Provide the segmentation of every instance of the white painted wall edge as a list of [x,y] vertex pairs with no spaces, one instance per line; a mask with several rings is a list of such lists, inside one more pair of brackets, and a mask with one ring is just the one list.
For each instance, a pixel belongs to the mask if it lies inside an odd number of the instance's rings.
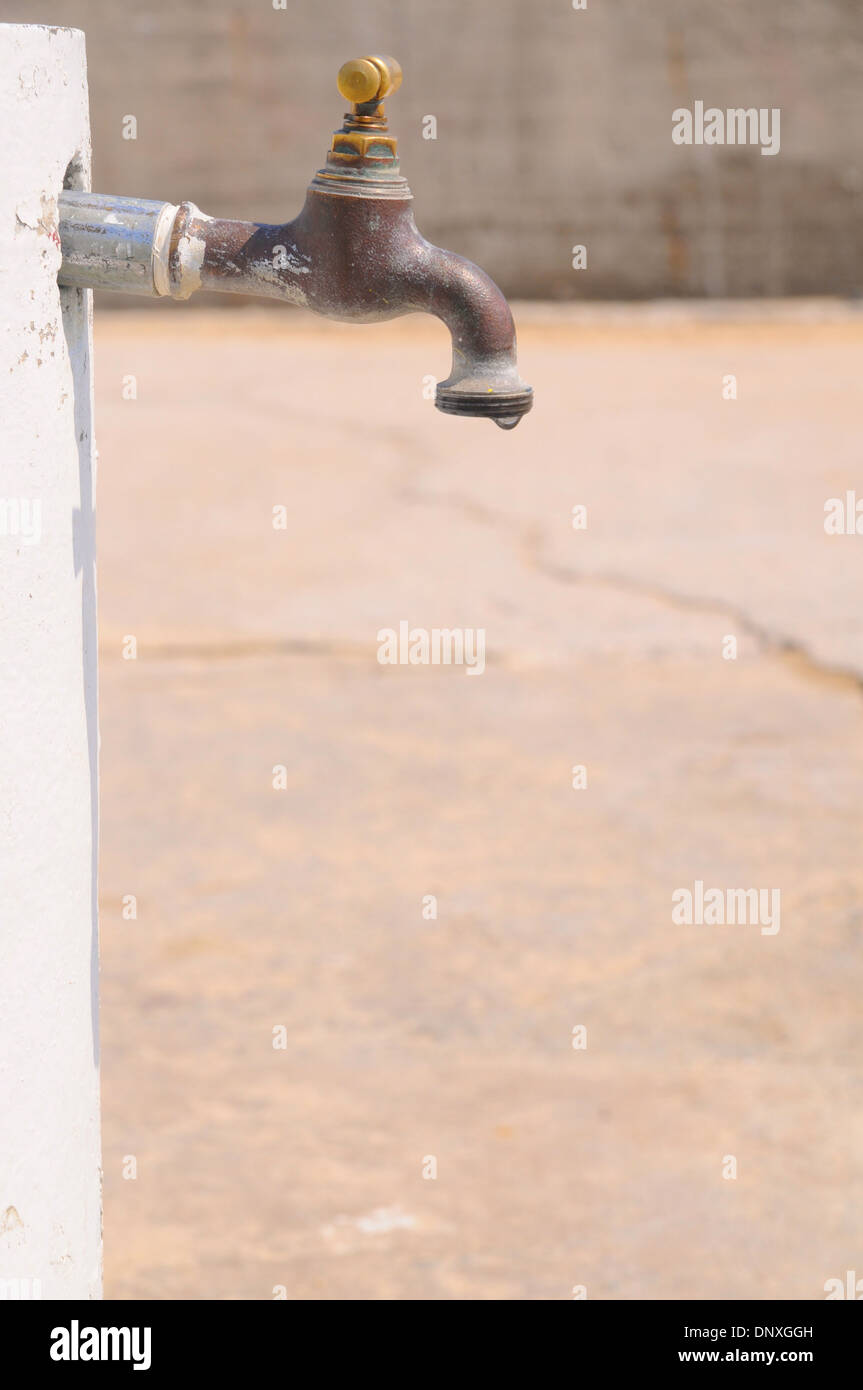
[[97,673],[90,291],[58,289],[57,199],[70,166],[74,187],[90,188],[90,142],[84,35],[78,31],[44,26],[0,25],[0,381],[0,931],[0,1296],[63,1299],[101,1297],[101,1182],[99,1129],[97,884],[98,796]]

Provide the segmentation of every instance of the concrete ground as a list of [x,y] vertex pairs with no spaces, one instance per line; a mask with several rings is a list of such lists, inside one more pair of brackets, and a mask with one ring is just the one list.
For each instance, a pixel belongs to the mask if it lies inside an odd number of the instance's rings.
[[[863,1268],[861,1027],[863,895],[863,537],[824,534],[824,501],[862,487],[863,312],[807,302],[798,306],[573,310],[524,306],[518,314],[523,374],[537,389],[536,411],[513,433],[440,415],[423,395],[424,377],[447,371],[448,336],[429,319],[353,329],[282,311],[159,306],[158,312],[97,314],[101,640],[103,1053],[106,1289],[109,1298],[306,1299],[570,1299],[578,1285],[592,1298],[823,1298],[825,1281]],[[378,665],[377,631],[399,625],[486,629],[487,670]],[[781,927],[676,925],[670,895],[694,884],[781,890]],[[573,765],[587,767],[587,788],[572,789]],[[726,375],[737,376],[737,400],[722,399]],[[424,896],[437,897],[437,920],[423,918]],[[587,529],[571,526],[577,504],[587,506]]]

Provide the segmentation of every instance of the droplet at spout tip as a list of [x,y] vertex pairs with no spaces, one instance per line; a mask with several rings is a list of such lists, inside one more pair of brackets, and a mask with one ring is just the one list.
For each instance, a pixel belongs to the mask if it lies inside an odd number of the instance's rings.
[[490,419],[503,430],[512,430],[533,405],[533,393],[530,387],[511,392],[465,390],[439,383],[436,394],[436,407],[444,413]]

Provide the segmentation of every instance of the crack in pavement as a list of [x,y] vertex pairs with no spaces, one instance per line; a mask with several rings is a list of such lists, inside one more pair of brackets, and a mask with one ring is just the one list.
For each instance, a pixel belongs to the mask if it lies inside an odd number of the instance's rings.
[[[558,584],[576,586],[601,585],[683,611],[726,617],[754,642],[759,653],[790,660],[802,676],[850,688],[863,697],[863,675],[851,668],[822,662],[803,642],[786,634],[773,632],[729,600],[682,593],[643,579],[613,571],[581,571],[547,560],[548,532],[535,520],[523,522],[470,497],[454,492],[431,494],[416,485],[428,467],[436,462],[428,449],[418,448],[416,437],[400,427],[389,427],[382,431],[401,454],[411,459],[404,471],[407,475],[393,490],[393,495],[411,504],[454,509],[467,519],[509,533],[526,568]],[[312,638],[218,640],[199,644],[185,642],[144,644],[146,656],[159,660],[231,660],[273,656],[323,655],[345,660],[368,660],[369,648],[364,644]],[[487,654],[487,663],[507,667],[511,663],[504,657]],[[100,660],[121,659],[117,653],[100,645]]]
[[580,571],[547,560],[544,555],[548,542],[548,534],[537,521],[522,523],[473,499],[457,493],[431,495],[404,486],[399,492],[405,499],[424,505],[437,505],[453,508],[469,519],[514,533],[514,539],[527,567],[557,583],[578,586],[594,584],[644,597],[677,609],[726,617],[754,640],[760,653],[789,658],[809,677],[854,688],[863,697],[863,676],[851,667],[839,666],[822,661],[800,640],[784,634],[773,632],[730,601],[704,596],[684,594],[655,583],[612,571]]

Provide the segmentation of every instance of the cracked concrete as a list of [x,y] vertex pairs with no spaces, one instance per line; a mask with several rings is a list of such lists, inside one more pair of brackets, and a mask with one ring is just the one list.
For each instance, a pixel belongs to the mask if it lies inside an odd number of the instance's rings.
[[[754,641],[758,650],[793,656],[814,674],[847,680],[857,687],[863,686],[863,681],[856,671],[821,663],[801,642],[783,634],[770,632],[733,604],[669,590],[634,576],[599,572],[580,572],[570,567],[549,562],[545,557],[548,539],[535,524],[519,527],[508,517],[481,506],[472,498],[450,494],[433,499],[437,505],[454,508],[470,519],[479,520],[492,527],[511,528],[517,552],[525,565],[561,583],[585,586],[604,586],[642,598],[666,603],[672,607],[725,617],[736,632],[743,632]],[[405,488],[400,491],[405,499],[419,502],[428,501],[421,494]]]
[[[519,315],[523,374],[537,389],[537,409],[513,434],[436,414],[422,380],[447,368],[446,330],[423,318],[352,330],[288,312],[189,310],[97,316],[103,806],[102,910],[107,1295],[118,1297],[270,1297],[278,1284],[293,1298],[568,1298],[579,1283],[594,1297],[813,1298],[860,1261],[860,837],[863,537],[825,537],[823,502],[862,485],[856,427],[863,316],[837,305],[586,311],[526,306]],[[477,681],[454,669],[379,667],[375,633],[404,619],[415,625],[486,628],[488,669]],[[695,881],[782,889],[782,931],[672,925],[671,892]],[[739,399],[722,401],[722,376],[737,375]],[[588,788],[572,791],[572,765],[587,766]],[[587,530],[571,529],[573,505],[587,506]],[[570,1046],[577,1024],[588,1027],[587,1051]],[[738,1159],[737,1181],[720,1176],[726,1154]],[[138,1179],[122,1180],[127,1154],[138,1157]],[[721,659],[727,636],[738,638],[738,660]],[[426,894],[438,899],[437,920],[421,916]],[[273,766],[285,767],[286,790],[272,790]],[[138,640],[136,662],[120,655],[129,634]]]

